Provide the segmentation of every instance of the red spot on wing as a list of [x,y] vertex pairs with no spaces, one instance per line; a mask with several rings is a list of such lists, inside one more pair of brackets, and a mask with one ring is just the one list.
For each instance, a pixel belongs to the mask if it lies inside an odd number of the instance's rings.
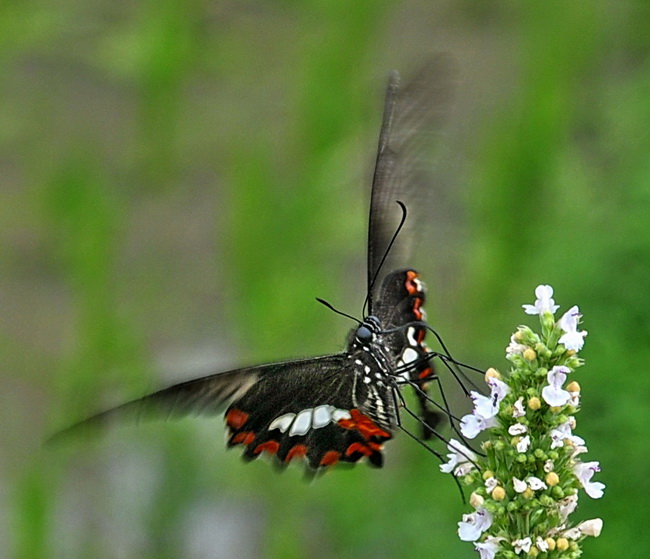
[[346,456],[350,456],[356,452],[368,456],[372,455],[374,451],[370,447],[363,444],[359,442],[355,442],[350,445],[345,452]]
[[306,455],[308,450],[307,446],[301,444],[297,444],[289,450],[285,459],[285,462],[290,462],[294,458],[301,458]]
[[428,367],[418,373],[420,374],[418,375],[420,379],[425,379],[433,375],[433,369],[430,367]]
[[325,453],[322,458],[319,465],[322,466],[331,466],[335,464],[339,461],[340,457],[340,453],[336,451],[330,450]]
[[338,422],[341,427],[352,430],[355,429],[360,432],[363,437],[368,440],[372,437],[391,438],[391,434],[378,427],[372,419],[362,413],[357,409],[352,409],[350,412],[351,418],[347,419],[342,419]]
[[270,440],[260,444],[255,448],[254,453],[258,454],[265,451],[271,454],[275,454],[279,448],[279,443],[274,440]]
[[236,434],[230,439],[230,443],[234,445],[235,444],[239,444],[248,445],[252,443],[255,438],[255,433],[251,431],[243,431]]
[[420,290],[414,280],[419,276],[414,270],[408,270],[406,273],[406,277],[405,286],[408,293],[412,295],[420,293]]
[[232,408],[227,412],[226,417],[226,423],[231,429],[236,430],[241,429],[248,419],[249,414],[235,408]]
[[414,301],[413,308],[413,313],[417,320],[421,320],[423,316],[422,312],[420,308],[422,304],[422,299],[417,297]]
[[[419,274],[412,270],[408,270],[406,273],[406,279],[404,283],[404,286],[408,294],[413,297],[413,306],[412,311],[417,321],[423,318],[421,307],[424,301],[424,293],[420,285],[415,281]],[[421,339],[417,340],[421,342]]]

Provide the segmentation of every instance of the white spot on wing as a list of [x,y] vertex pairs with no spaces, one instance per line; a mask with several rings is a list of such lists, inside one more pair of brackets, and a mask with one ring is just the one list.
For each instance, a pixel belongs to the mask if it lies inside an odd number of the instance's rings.
[[415,328],[410,326],[407,330],[407,337],[408,341],[411,346],[417,346],[418,344],[417,340],[415,338]]
[[327,405],[321,405],[314,408],[313,413],[312,425],[315,429],[323,427],[329,424],[332,418],[330,410],[331,406]]
[[346,410],[340,409],[335,409],[332,413],[332,421],[337,422],[343,419],[349,419],[351,418],[351,414]]
[[302,435],[306,434],[309,430],[312,424],[312,414],[313,410],[309,408],[298,413],[290,428],[289,436]]
[[283,433],[290,427],[296,415],[292,413],[287,413],[273,420],[269,426],[269,430],[278,429]]
[[413,349],[409,347],[408,347],[403,351],[402,355],[402,359],[405,364],[410,364],[418,360],[418,353]]

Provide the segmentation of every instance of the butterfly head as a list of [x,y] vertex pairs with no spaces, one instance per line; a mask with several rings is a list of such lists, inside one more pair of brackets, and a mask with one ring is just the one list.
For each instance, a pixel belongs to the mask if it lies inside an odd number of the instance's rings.
[[375,336],[381,329],[379,318],[371,315],[365,318],[365,319],[355,331],[355,341],[362,345],[368,345],[373,341]]

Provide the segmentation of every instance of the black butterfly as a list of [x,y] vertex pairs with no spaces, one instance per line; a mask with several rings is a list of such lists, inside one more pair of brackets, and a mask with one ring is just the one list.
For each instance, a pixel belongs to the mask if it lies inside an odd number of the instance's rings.
[[404,224],[406,209],[400,199],[415,204],[414,167],[405,157],[417,132],[435,123],[446,111],[449,82],[449,62],[443,57],[437,57],[407,86],[401,89],[398,73],[393,73],[389,79],[372,188],[369,220],[366,316],[350,333],[346,350],[337,354],[256,366],[220,373],[178,384],[98,414],[60,433],[56,437],[83,426],[100,424],[114,417],[143,416],[164,417],[225,412],[229,447],[242,444],[244,458],[252,459],[264,453],[273,455],[282,465],[302,456],[312,470],[343,462],[354,463],[365,456],[374,467],[383,465],[383,443],[390,439],[400,424],[399,411],[402,401],[399,389],[405,384],[413,386],[418,398],[418,415],[423,427],[422,438],[429,438],[442,415],[432,409],[426,391],[427,384],[436,378],[431,360],[433,355],[424,343],[427,328],[423,309],[425,289],[414,269],[399,269],[387,273],[377,287],[380,272],[405,253],[405,246],[412,239],[405,227],[398,237],[395,232]]

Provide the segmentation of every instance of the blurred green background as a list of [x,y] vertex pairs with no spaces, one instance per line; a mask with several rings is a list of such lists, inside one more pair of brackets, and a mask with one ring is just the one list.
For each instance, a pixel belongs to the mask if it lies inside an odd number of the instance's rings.
[[589,442],[589,459],[601,461],[606,497],[595,503],[583,495],[576,517],[605,519],[602,537],[585,543],[587,558],[648,556],[648,423],[650,310],[650,5],[636,2],[252,1],[151,0],[139,2],[6,0],[0,4],[0,343],[1,353],[0,556],[14,558],[309,558],[475,557],[471,544],[458,542],[455,525],[465,509],[450,478],[439,473],[437,460],[403,436],[388,444],[385,469],[338,469],[308,485],[295,467],[280,475],[261,460],[247,465],[223,448],[221,418],[117,428],[98,440],[79,441],[53,450],[40,447],[45,435],[90,412],[170,383],[235,366],[341,350],[349,324],[313,301],[317,295],[357,315],[363,299],[367,200],[386,75],[394,67],[406,74],[434,52],[450,52],[458,62],[460,86],[448,129],[448,157],[440,168],[450,185],[424,225],[417,262],[429,286],[428,316],[458,358],[483,366],[507,367],[503,352],[512,331],[526,319],[519,305],[532,302],[536,284],[552,283],[562,310],[579,303],[589,334],[578,379],[584,390],[577,432]]

